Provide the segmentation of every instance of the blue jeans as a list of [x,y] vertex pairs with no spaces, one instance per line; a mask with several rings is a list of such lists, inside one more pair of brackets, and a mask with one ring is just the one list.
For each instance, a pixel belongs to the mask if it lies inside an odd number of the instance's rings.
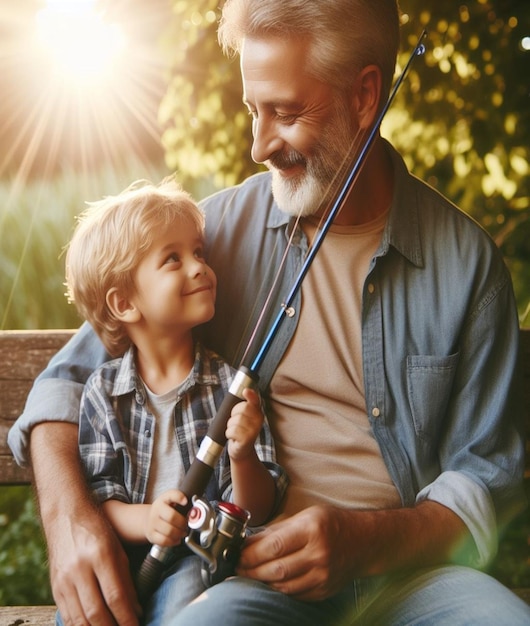
[[357,581],[348,589],[328,600],[316,603],[301,602],[272,590],[264,584],[241,578],[233,578],[211,588],[169,620],[169,613],[163,626],[210,626],[217,624],[232,626],[403,626],[408,625],[421,626],[530,626],[530,608],[514,594],[490,576],[472,569],[458,566],[448,566],[423,570],[386,581],[380,578]]
[[195,555],[190,555],[179,559],[170,569],[148,603],[144,608],[144,619],[141,623],[146,626],[165,626],[185,607],[207,589],[201,578],[201,560]]

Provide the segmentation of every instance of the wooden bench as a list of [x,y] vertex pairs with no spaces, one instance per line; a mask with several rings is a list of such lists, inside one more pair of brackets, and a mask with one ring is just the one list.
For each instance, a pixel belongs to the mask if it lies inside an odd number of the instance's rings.
[[[27,484],[31,482],[31,474],[29,470],[18,467],[12,457],[6,442],[7,432],[14,421],[21,412],[28,392],[34,379],[54,353],[70,338],[74,331],[70,330],[62,331],[0,331],[0,484],[5,485]],[[43,607],[25,607],[0,607],[0,626],[37,626],[54,624],[55,608],[51,606]],[[525,384],[526,463],[525,481],[530,482],[530,329],[521,331],[522,365]],[[530,588],[514,590],[530,604]]]

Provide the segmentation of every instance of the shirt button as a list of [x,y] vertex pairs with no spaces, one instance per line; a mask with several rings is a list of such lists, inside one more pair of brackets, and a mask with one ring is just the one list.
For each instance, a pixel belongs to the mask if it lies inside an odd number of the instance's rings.
[[147,438],[150,438],[151,436],[151,431],[148,429],[146,429],[144,433]]
[[375,407],[372,410],[372,416],[377,418],[378,417],[380,416],[380,412],[379,408]]
[[371,294],[373,294],[375,290],[375,287],[373,283],[370,283],[368,286],[368,292]]

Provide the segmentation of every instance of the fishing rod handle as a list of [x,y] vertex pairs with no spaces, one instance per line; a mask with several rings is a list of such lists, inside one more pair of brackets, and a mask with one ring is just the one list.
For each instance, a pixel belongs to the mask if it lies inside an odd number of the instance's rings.
[[[206,438],[214,441],[223,448],[226,442],[225,432],[227,423],[232,410],[235,405],[244,400],[243,391],[248,388],[255,387],[258,379],[257,375],[248,368],[244,366],[240,366],[235,375],[231,383],[227,394],[218,410],[214,419],[210,424]],[[208,455],[206,451],[207,444],[203,442],[196,457],[205,462]],[[206,449],[203,452],[203,443]],[[203,453],[206,458],[203,460]]]
[[152,595],[158,587],[163,574],[164,573],[172,555],[172,549],[159,546],[153,545],[144,560],[135,578],[135,585],[139,602],[143,605]]
[[194,460],[181,483],[180,489],[187,497],[188,503],[185,507],[177,506],[177,510],[184,514],[188,513],[192,506],[192,498],[195,494],[200,497],[205,490],[226,443],[226,427],[234,406],[244,400],[243,393],[245,389],[255,386],[258,376],[245,366],[241,366],[236,373],[227,393],[208,429],[208,431],[201,444]]
[[[226,395],[209,427],[208,431],[200,446],[198,453],[186,474],[179,488],[186,496],[188,501],[186,505],[174,505],[177,511],[186,516],[192,507],[192,499],[194,495],[201,496],[205,490],[226,443],[226,426],[234,406],[244,400],[243,391],[256,385],[257,375],[245,366],[241,366],[237,371]],[[173,552],[172,548],[153,545],[149,553],[144,560],[136,578],[136,587],[140,602],[149,598],[156,589],[164,572]]]

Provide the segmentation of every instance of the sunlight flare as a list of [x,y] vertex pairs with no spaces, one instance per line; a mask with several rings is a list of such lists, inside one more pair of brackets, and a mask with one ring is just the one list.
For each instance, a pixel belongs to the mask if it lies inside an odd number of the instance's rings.
[[41,45],[44,53],[49,55],[52,62],[65,79],[75,82],[79,86],[95,83],[108,77],[113,64],[125,49],[126,43],[124,31],[118,24],[107,22],[102,15],[96,11],[93,0],[75,1],[48,0],[47,5],[36,14],[37,43]]
[[[10,37],[0,42],[0,73],[9,79],[4,99],[0,103],[0,137],[3,147],[0,157],[0,175],[15,175],[22,183],[33,175],[49,175],[66,165],[89,169],[107,162],[114,167],[133,154],[148,161],[153,154],[161,155],[160,136],[157,111],[164,87],[164,65],[152,34],[145,30],[147,14],[130,12],[111,0],[48,0],[36,11],[20,15],[13,11],[2,18],[11,20]],[[165,17],[161,3],[154,3],[149,10],[152,33],[162,27]]]

